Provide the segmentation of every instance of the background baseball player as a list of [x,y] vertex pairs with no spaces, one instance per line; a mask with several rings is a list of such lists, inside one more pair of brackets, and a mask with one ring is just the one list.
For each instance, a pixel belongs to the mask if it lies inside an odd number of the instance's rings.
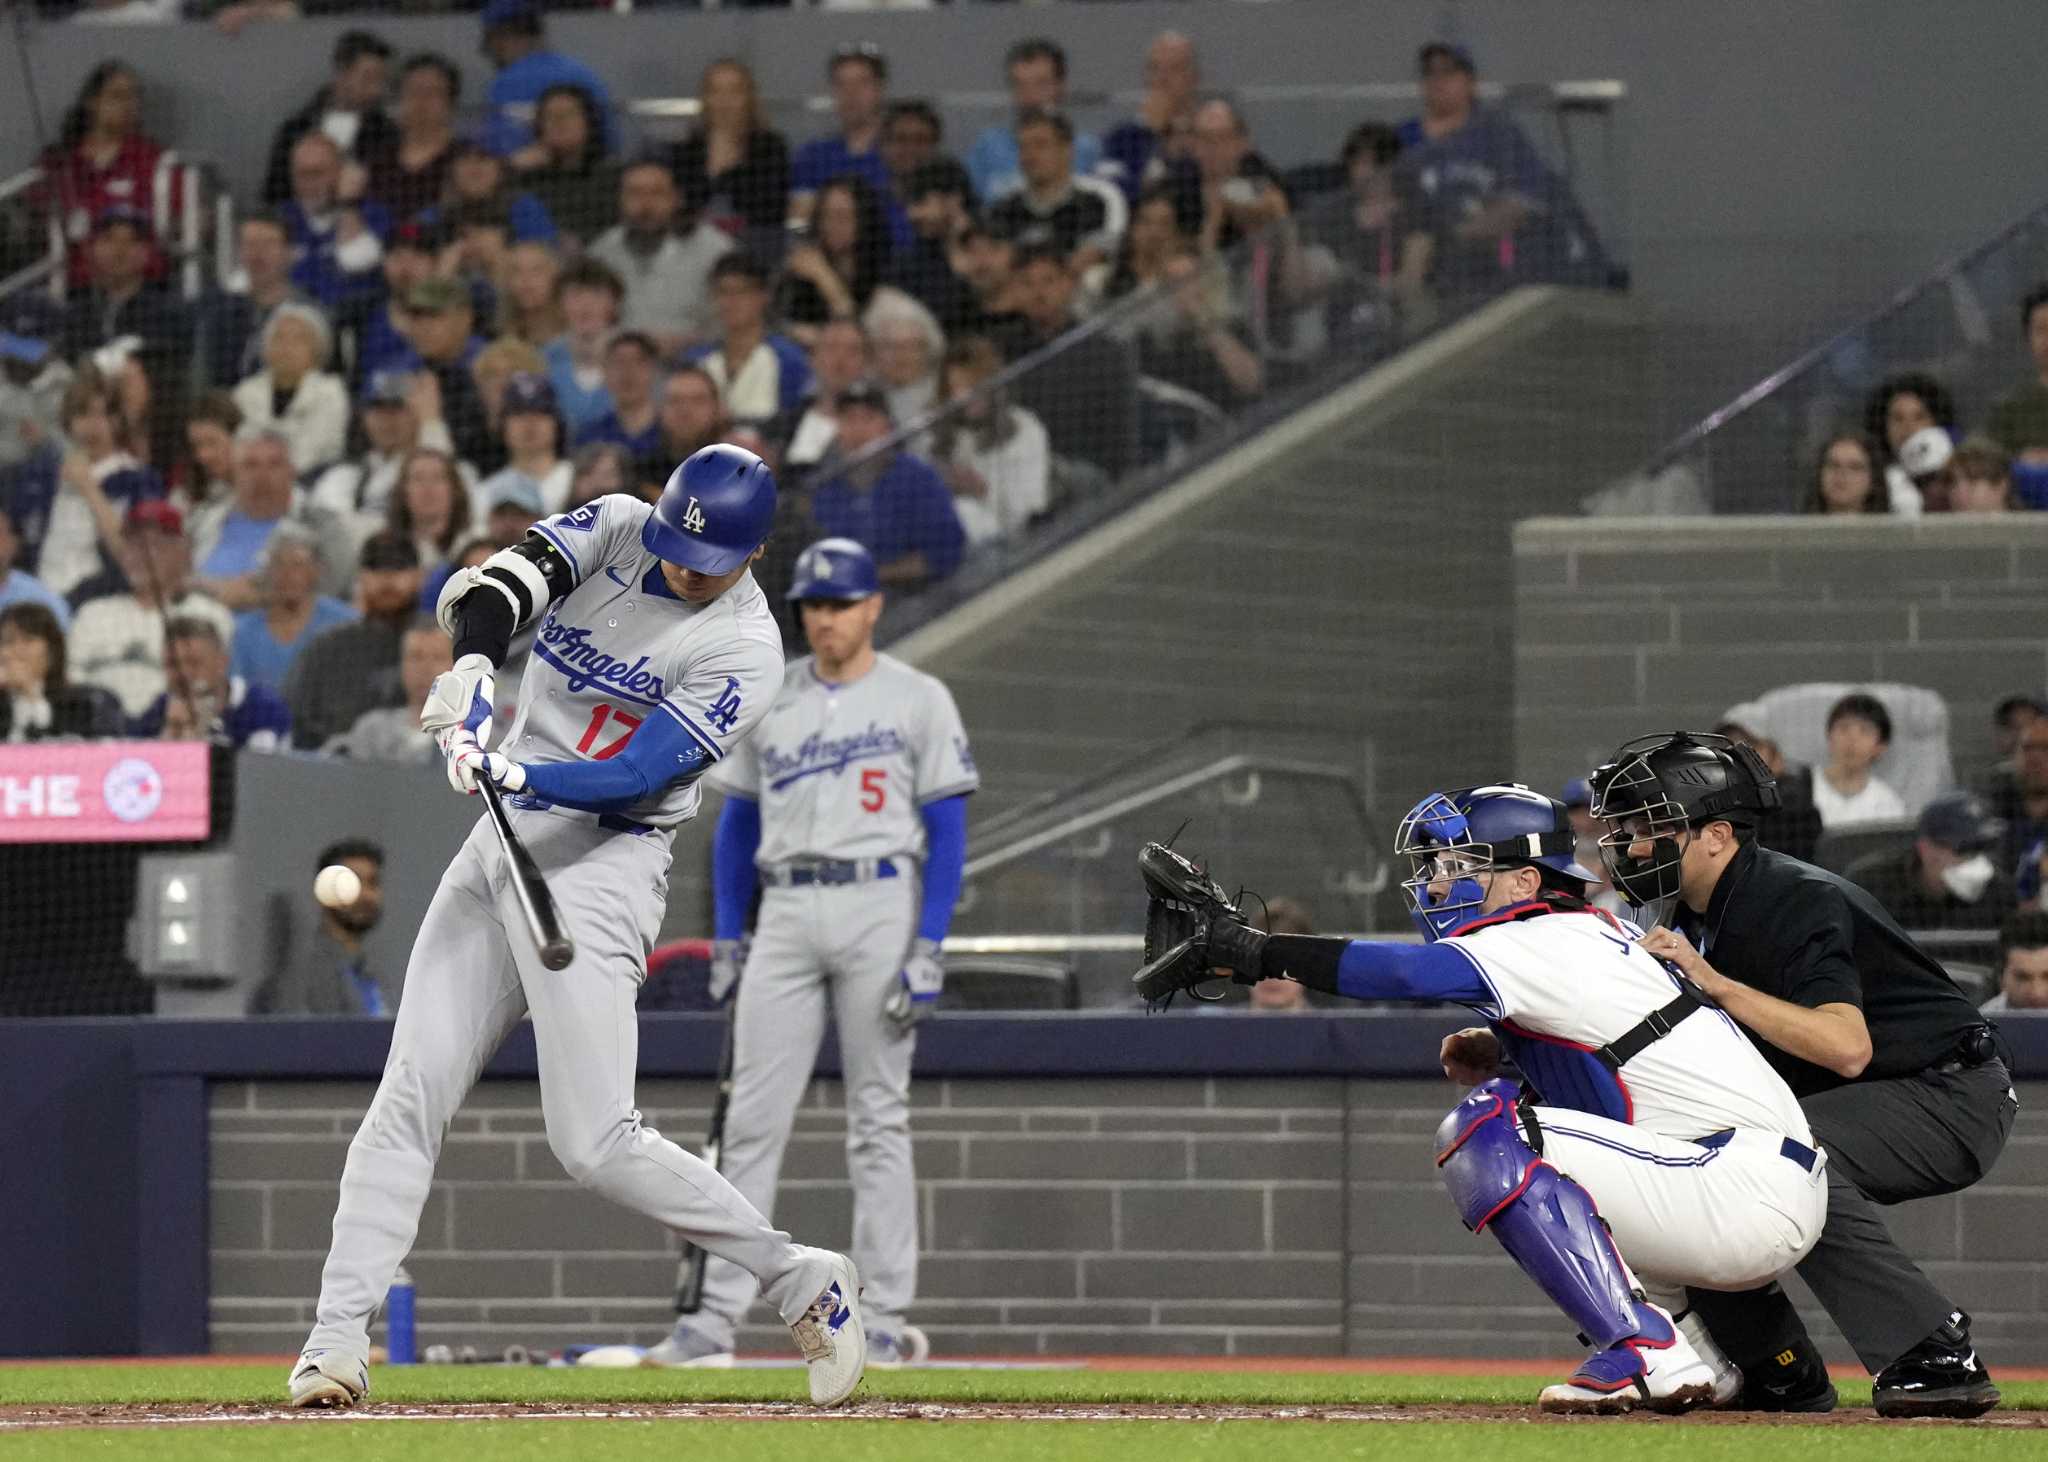
[[[1792,1267],[1815,1243],[1826,1215],[1825,1161],[1790,1090],[1737,1026],[1636,944],[1642,932],[1585,902],[1594,875],[1573,860],[1575,838],[1564,806],[1520,786],[1488,786],[1426,797],[1403,821],[1395,850],[1414,862],[1405,886],[1424,945],[1262,934],[1249,928],[1207,877],[1155,844],[1140,859],[1155,900],[1147,931],[1185,923],[1189,934],[1139,972],[1139,990],[1153,999],[1199,983],[1220,966],[1246,979],[1290,977],[1312,988],[1360,999],[1459,1002],[1483,1014],[1491,1028],[1460,1031],[1443,1043],[1445,1072],[1475,1088],[1437,1131],[1437,1163],[1468,1228],[1489,1230],[1595,1348],[1575,1374],[1540,1393],[1547,1411],[1676,1410],[1735,1398],[1742,1379],[1683,1306],[1683,1286],[1736,1290]],[[1495,1075],[1506,1057],[1521,1070],[1523,1089]]]
[[[791,664],[778,699],[755,734],[708,778],[727,794],[714,841],[715,928],[714,999],[738,983],[732,1092],[720,1168],[748,1199],[769,1213],[794,1115],[809,1077],[828,1011],[836,1024],[846,1096],[848,1165],[854,1189],[853,1251],[865,1280],[870,1354],[878,1365],[923,1359],[929,1344],[905,1319],[916,1289],[917,1217],[907,1106],[915,1027],[941,992],[940,950],[959,893],[966,840],[966,800],[979,781],[958,710],[943,683],[872,648],[882,602],[874,559],[854,540],[829,537],[804,550],[786,597],[798,603],[812,655]],[[751,1273],[714,1257],[706,1266],[703,1305],[647,1356],[654,1365],[729,1365],[735,1328],[756,1290]],[[756,933],[743,958],[740,942],[757,883],[762,893]]]
[[[577,950],[566,969],[545,970],[522,926],[502,849],[483,818],[455,858],[428,909],[412,952],[385,1073],[347,1157],[314,1328],[288,1379],[293,1405],[352,1405],[367,1393],[368,1324],[413,1240],[446,1127],[492,1052],[522,1015],[532,1014],[547,1139],[563,1168],[580,1183],[662,1223],[756,1279],[790,1325],[809,1364],[812,1399],[836,1405],[858,1384],[865,1353],[855,1270],[845,1256],[793,1244],[709,1166],[642,1124],[633,1099],[637,1055],[636,992],[665,905],[672,831],[699,806],[698,775],[741,749],[783,682],[780,636],[768,603],[748,570],[774,517],[775,485],[761,460],[735,447],[712,446],[679,467],[655,507],[617,494],[539,523],[523,543],[453,577],[440,599],[440,617],[455,639],[456,667],[437,679],[422,717],[448,755],[450,779],[467,792],[487,777],[506,792],[515,829],[546,876]],[[498,752],[487,752],[495,670],[519,625],[542,618],[510,731]]]

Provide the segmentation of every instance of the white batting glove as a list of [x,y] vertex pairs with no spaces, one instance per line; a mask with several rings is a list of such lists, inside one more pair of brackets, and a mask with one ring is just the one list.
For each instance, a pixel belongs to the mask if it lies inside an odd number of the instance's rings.
[[449,755],[448,772],[452,786],[467,794],[476,794],[479,780],[491,781],[507,792],[516,793],[523,791],[527,784],[526,770],[522,765],[501,754],[485,752],[472,743],[457,745]]
[[489,745],[495,699],[494,668],[486,655],[472,653],[457,661],[452,669],[437,676],[431,685],[420,715],[421,729],[435,736],[444,753],[452,755],[451,743],[441,734],[459,730],[467,733],[476,746]]
[[747,942],[744,938],[713,941],[707,993],[713,1006],[723,1006],[735,992],[746,959]]
[[934,1010],[943,986],[945,973],[938,942],[921,937],[914,941],[911,951],[885,1002],[885,1013],[903,1032],[907,1032]]

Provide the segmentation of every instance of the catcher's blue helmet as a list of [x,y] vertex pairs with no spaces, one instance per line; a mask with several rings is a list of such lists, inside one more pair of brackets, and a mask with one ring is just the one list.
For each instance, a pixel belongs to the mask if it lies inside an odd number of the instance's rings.
[[742,566],[767,537],[775,518],[776,490],[771,472],[760,458],[737,445],[717,444],[699,450],[674,470],[642,530],[643,546],[660,559],[708,575],[722,575]]
[[1565,805],[1517,783],[1430,794],[1405,816],[1397,833],[1395,854],[1411,858],[1412,876],[1403,883],[1415,922],[1426,941],[1446,937],[1473,919],[1487,892],[1476,874],[1534,865],[1583,884],[1598,882],[1597,876],[1577,863],[1574,854],[1576,840]]
[[798,559],[785,598],[791,601],[816,600],[851,601],[862,600],[878,591],[879,581],[876,565],[868,550],[856,540],[844,537],[832,537],[817,541],[804,549]]

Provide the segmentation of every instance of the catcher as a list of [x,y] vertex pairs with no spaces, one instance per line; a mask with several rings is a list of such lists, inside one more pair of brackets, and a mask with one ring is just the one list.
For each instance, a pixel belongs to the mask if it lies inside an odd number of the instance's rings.
[[[1741,1376],[1684,1306],[1683,1287],[1746,1290],[1794,1266],[1815,1243],[1826,1217],[1825,1161],[1791,1092],[1734,1023],[1638,943],[1642,932],[1589,905],[1584,895],[1596,876],[1574,862],[1574,835],[1563,805],[1516,784],[1431,794],[1402,820],[1395,850],[1413,863],[1404,886],[1423,944],[1258,933],[1214,881],[1182,856],[1150,843],[1139,857],[1149,895],[1146,964],[1133,981],[1148,1002],[1163,1002],[1228,970],[1238,983],[1280,977],[1347,998],[1462,1003],[1488,1022],[1447,1037],[1441,1050],[1445,1073],[1473,1089],[1438,1128],[1436,1163],[1468,1229],[1489,1231],[1580,1332],[1593,1351],[1570,1377],[1541,1391],[1545,1412],[1677,1411],[1735,1400]],[[1497,1074],[1512,1060],[1521,1085]]]

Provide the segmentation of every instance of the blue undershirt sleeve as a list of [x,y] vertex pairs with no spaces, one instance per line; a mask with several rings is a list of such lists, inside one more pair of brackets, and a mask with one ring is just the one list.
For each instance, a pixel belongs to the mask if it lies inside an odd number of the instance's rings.
[[758,879],[755,858],[761,839],[762,820],[759,802],[736,795],[727,795],[712,840],[712,876],[714,907],[714,938],[727,941],[742,938]]
[[966,794],[936,800],[920,810],[928,839],[918,936],[938,942],[945,938],[961,890],[966,846]]
[[1475,959],[1449,941],[1418,945],[1356,940],[1346,945],[1338,964],[1337,993],[1350,998],[1366,1000],[1413,1000],[1491,1006],[1494,998]]
[[620,813],[657,795],[672,786],[698,777],[710,763],[710,756],[673,716],[649,715],[632,735],[620,755],[602,760],[526,764],[527,792],[552,803],[596,813]]

